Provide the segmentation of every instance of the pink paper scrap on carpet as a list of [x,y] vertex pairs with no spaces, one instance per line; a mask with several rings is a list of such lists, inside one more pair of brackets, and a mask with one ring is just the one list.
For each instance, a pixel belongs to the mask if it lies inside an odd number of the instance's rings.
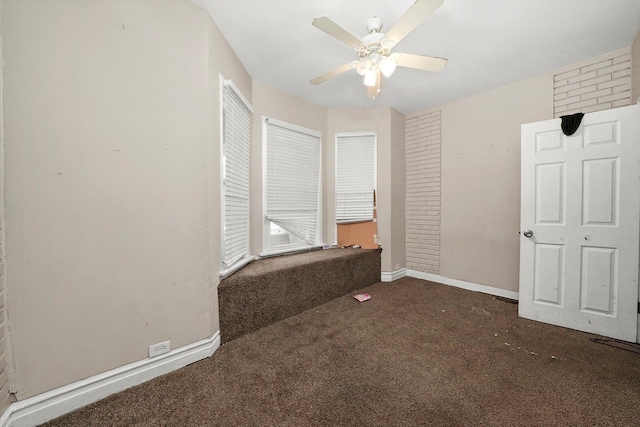
[[353,296],[353,298],[354,298],[360,302],[363,302],[371,299],[371,296],[368,294],[358,294]]

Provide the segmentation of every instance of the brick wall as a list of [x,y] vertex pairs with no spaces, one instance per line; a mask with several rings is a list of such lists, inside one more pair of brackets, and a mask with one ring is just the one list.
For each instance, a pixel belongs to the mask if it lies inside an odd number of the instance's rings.
[[440,167],[441,139],[441,111],[432,111],[412,117],[407,117],[405,129],[406,161],[406,246],[407,268],[412,270],[435,274],[439,274],[440,232],[440,182],[441,171]]
[[631,105],[631,56],[630,49],[624,49],[560,70],[554,77],[554,117],[581,112],[585,113]]

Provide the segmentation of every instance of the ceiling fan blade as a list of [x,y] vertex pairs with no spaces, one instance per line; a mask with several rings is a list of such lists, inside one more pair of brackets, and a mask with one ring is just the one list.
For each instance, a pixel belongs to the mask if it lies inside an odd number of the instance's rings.
[[443,4],[443,0],[417,0],[394,25],[385,35],[396,44],[417,27],[425,19]]
[[359,45],[361,42],[358,38],[348,31],[336,23],[326,16],[321,16],[313,20],[312,25],[318,28],[333,37],[349,46],[353,48]]
[[355,67],[354,62],[358,61],[354,61],[340,66],[311,80],[310,79],[310,83],[316,85],[321,83],[327,80],[351,69]]
[[438,72],[442,70],[446,67],[448,60],[441,58],[419,55],[402,53],[398,53],[399,56],[396,64],[399,66],[434,72]]

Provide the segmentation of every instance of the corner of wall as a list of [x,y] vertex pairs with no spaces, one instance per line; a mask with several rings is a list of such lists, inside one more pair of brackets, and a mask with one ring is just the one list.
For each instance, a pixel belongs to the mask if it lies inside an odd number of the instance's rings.
[[4,180],[4,111],[3,100],[4,78],[3,33],[3,27],[2,18],[3,6],[0,1],[0,65],[0,98],[0,414],[4,413],[8,408],[10,404],[10,393],[9,370],[8,344],[9,338],[7,325],[8,321],[6,308],[7,296],[7,285],[5,269],[6,265],[5,260],[6,256],[5,231],[5,203]]
[[639,30],[631,47],[631,58],[632,62],[631,66],[632,76],[631,87],[632,91],[631,100],[631,104],[639,103],[640,99],[640,32]]
[[231,80],[245,98],[252,100],[253,80],[235,54],[208,11],[203,6],[203,11],[207,16],[207,51],[208,55],[207,70],[208,81],[207,94],[207,160],[208,194],[209,258],[209,291],[210,333],[219,330],[219,321],[217,288],[220,282],[221,252],[222,227],[220,214],[221,210],[221,189],[220,166],[221,110],[220,77]]
[[391,148],[392,152],[391,159],[392,195],[392,220],[391,224],[392,244],[393,251],[392,256],[392,272],[406,267],[406,168],[405,145],[405,116],[391,107],[390,112],[391,140]]

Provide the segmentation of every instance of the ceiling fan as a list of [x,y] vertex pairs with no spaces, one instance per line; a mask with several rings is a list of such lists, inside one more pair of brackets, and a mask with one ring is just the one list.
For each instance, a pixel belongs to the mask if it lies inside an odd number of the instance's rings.
[[367,27],[369,34],[360,39],[324,15],[313,20],[312,25],[354,49],[357,55],[357,59],[334,69],[311,80],[311,84],[319,84],[342,73],[354,68],[364,78],[363,83],[367,88],[367,96],[373,99],[381,93],[381,76],[390,77],[398,66],[436,72],[441,71],[447,65],[447,59],[420,55],[395,52],[391,54],[391,49],[401,40],[412,31],[427,17],[443,4],[444,0],[417,0],[387,33],[381,33],[382,21],[379,17],[369,18]]

